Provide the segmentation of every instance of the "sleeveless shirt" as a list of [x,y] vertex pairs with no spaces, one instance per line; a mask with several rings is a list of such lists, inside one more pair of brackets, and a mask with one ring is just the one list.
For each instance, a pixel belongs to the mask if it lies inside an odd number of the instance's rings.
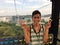
[[43,45],[43,35],[44,29],[43,31],[43,26],[41,24],[41,28],[38,33],[35,33],[33,26],[31,25],[30,37],[30,45]]

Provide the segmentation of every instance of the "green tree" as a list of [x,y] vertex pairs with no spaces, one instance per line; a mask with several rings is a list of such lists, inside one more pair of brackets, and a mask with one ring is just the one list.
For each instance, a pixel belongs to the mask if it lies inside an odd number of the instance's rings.
[[0,23],[0,37],[8,37],[12,36],[10,37],[19,36],[23,36],[23,31],[20,26],[15,26],[17,25],[13,23],[1,22]]
[[28,19],[27,22],[30,22],[32,20]]

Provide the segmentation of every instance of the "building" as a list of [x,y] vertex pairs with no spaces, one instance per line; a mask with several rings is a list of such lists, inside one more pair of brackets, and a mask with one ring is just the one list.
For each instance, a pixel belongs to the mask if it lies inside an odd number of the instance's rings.
[[11,16],[0,16],[0,22],[9,22],[13,19],[12,18]]

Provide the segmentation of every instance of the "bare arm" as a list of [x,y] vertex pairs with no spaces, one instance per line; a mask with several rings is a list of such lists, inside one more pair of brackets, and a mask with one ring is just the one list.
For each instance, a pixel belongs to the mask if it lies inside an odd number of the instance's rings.
[[23,21],[22,20],[21,27],[23,29],[24,33],[25,42],[28,43],[30,42],[30,26],[25,25],[25,22]]
[[26,43],[29,43],[30,41],[30,29],[28,25],[27,28],[24,29],[24,35]]
[[49,22],[44,26],[44,42],[47,43],[48,39],[48,35],[49,29],[51,26],[51,20],[47,21]]
[[48,39],[48,34],[49,30],[45,28],[44,31],[44,43],[47,43]]

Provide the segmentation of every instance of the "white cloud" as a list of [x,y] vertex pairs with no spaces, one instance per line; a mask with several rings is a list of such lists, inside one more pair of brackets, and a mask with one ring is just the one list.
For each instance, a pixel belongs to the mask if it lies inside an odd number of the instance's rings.
[[26,6],[25,8],[29,10],[32,9],[36,9],[40,7],[40,5],[36,5],[32,6]]
[[28,0],[30,2],[37,1],[39,0]]
[[50,0],[29,0],[27,1],[32,2],[37,1],[37,3],[40,2],[50,2]]
[[42,1],[49,2],[50,2],[50,0],[44,0]]
[[6,11],[4,10],[0,10],[0,14],[4,13]]
[[[28,6],[24,7],[27,9],[23,9],[25,10],[21,11],[22,13],[20,14],[31,14],[33,10],[37,10],[37,9],[41,11],[42,15],[49,14],[51,14],[52,6],[52,4],[50,3],[46,4],[44,4],[40,9],[40,5]],[[22,10],[22,9],[21,8],[21,10]],[[23,13],[23,11],[24,11],[24,12]]]
[[31,15],[33,10],[36,10],[37,9],[41,11],[42,15],[49,14],[51,14],[51,4],[47,6],[39,9],[40,6],[39,5],[29,6],[24,7],[24,9],[19,8],[19,10],[17,7],[17,12],[16,11],[15,13],[15,9],[11,8],[7,8],[7,9],[0,10],[0,16],[6,15],[4,16],[8,15],[6,16],[15,15],[16,15],[16,12],[18,16],[19,15]]
[[42,15],[52,14],[51,13],[51,9],[49,8],[45,9],[42,9],[40,10]]
[[52,5],[51,4],[43,8],[39,9],[41,11],[42,15],[51,14],[52,12]]
[[17,1],[16,0],[16,4],[23,4],[21,2]]
[[[17,12],[15,12],[15,10],[13,6],[13,5],[11,6],[13,7],[8,8],[10,7],[8,7],[5,9],[0,10],[0,16],[5,15],[16,15],[16,13],[19,15],[29,15],[33,12],[32,11],[37,9],[41,11],[42,13],[42,15],[51,13],[51,6],[50,8],[51,5],[47,7],[44,5],[50,4],[48,3],[52,3],[51,2],[44,0],[26,0],[25,2],[25,0],[24,1],[25,5],[24,6],[22,0],[20,3],[19,0],[15,0],[17,5],[19,4],[20,6],[17,6]],[[14,0],[6,0],[2,1],[6,3],[9,4],[14,4]],[[28,1],[33,2],[31,4],[29,3],[27,5],[26,1],[29,2]],[[38,2],[42,2],[43,3],[38,3]],[[36,4],[34,3],[37,2]],[[20,4],[21,4],[22,5],[20,5]],[[46,7],[43,7],[44,6]],[[41,9],[41,7],[42,7],[42,8]]]
[[[31,4],[29,4],[29,7],[27,6],[26,7],[31,8],[32,7],[32,8],[37,8],[37,9],[46,5],[48,5],[52,3],[49,0],[28,0],[28,1],[32,2],[32,5]],[[36,1],[36,2],[33,1]],[[35,3],[36,3],[36,4]],[[27,4],[26,4],[27,5]],[[30,5],[31,5],[31,6]]]
[[42,5],[38,8],[36,9],[40,9],[46,7],[48,7],[51,8],[48,6],[52,6],[52,3],[50,2],[48,3],[46,3]]
[[13,9],[1,9],[0,12],[0,16],[6,16],[15,15],[15,10]]
[[[5,3],[9,3],[14,4],[14,0],[5,0]],[[22,2],[16,1],[15,0],[16,4],[22,4]]]

